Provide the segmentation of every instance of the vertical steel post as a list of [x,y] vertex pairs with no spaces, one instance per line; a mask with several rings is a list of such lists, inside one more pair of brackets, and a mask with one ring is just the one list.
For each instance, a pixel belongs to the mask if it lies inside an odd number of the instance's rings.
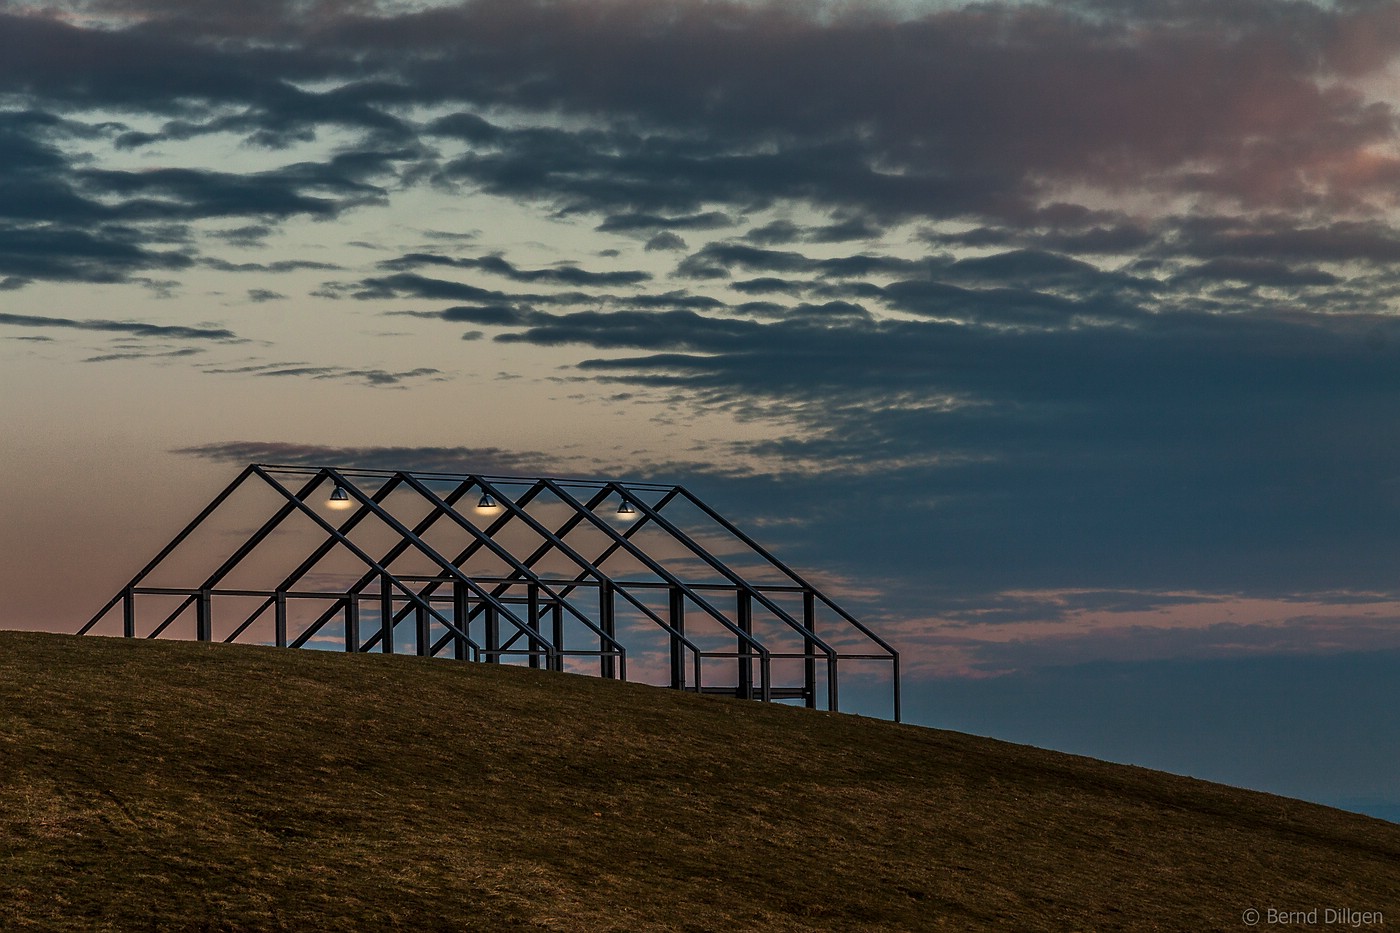
[[[683,643],[673,634],[671,640],[671,688],[676,689],[683,689],[686,684]],[[684,634],[684,594],[679,587],[672,586],[669,590],[669,624],[679,634]]]
[[[804,639],[804,696],[806,708],[817,708],[816,693],[816,670],[815,645],[811,639]],[[815,591],[803,588],[803,609],[802,624],[805,631],[815,632]],[[835,711],[835,666],[833,662],[829,666],[828,680],[829,694],[829,709]]]
[[124,590],[122,599],[123,603],[123,637],[135,638],[135,596],[133,587],[129,587]]
[[454,582],[453,589],[454,611],[454,621],[457,627],[463,634],[454,636],[454,657],[459,660],[467,660],[469,656],[469,646],[466,635],[469,631],[470,618],[469,589],[463,584],[459,582]]
[[359,601],[358,594],[352,593],[347,595],[345,603],[345,650],[349,653],[359,653],[361,645]]
[[417,656],[429,656],[431,652],[431,634],[430,619],[425,606],[421,605],[415,605],[415,613],[417,646]]
[[833,712],[839,711],[838,692],[838,673],[837,669],[838,657],[834,656],[828,658],[828,709]]
[[[738,655],[738,683],[736,693],[740,698],[753,699],[753,672],[752,667],[753,655],[750,642],[744,638],[737,638]],[[752,598],[750,592],[739,590],[737,600],[736,623],[745,634],[752,637]]]
[[287,647],[287,591],[278,589],[274,594],[274,622],[276,647],[283,648]]
[[553,670],[562,672],[564,667],[563,643],[564,639],[563,608],[562,604],[556,601],[551,604],[550,611],[552,627],[551,631],[553,644],[558,650],[554,660]]
[[486,662],[491,663],[500,663],[500,650],[501,646],[499,617],[497,607],[488,603],[485,611],[486,641]]
[[893,704],[893,718],[896,723],[902,722],[901,699],[900,660],[899,655],[895,654],[892,658]]
[[[540,632],[540,607],[539,588],[538,584],[533,582],[527,585],[527,606],[526,619],[528,628],[533,632]],[[534,653],[538,648],[539,642],[532,638],[529,642],[529,667],[538,669],[541,665],[539,655]],[[547,663],[552,659],[546,658]],[[552,667],[552,663],[547,665]]]
[[394,654],[394,628],[392,578],[388,573],[381,575],[380,584],[380,625],[381,651],[386,654]]
[[[599,588],[599,627],[609,639],[615,639],[615,603],[612,579],[602,577]],[[613,679],[617,677],[617,658],[611,654],[600,657],[600,673],[603,678]],[[600,650],[609,650],[605,640],[600,639]]]
[[208,588],[199,590],[196,608],[196,640],[208,642],[212,640],[212,594]]

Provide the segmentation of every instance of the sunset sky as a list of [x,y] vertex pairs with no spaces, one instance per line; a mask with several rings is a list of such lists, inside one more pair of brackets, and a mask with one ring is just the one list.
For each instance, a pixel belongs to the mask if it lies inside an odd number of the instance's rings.
[[847,2],[104,0],[0,3],[0,626],[72,632],[248,461],[657,479],[690,485],[795,566],[821,575],[843,602],[905,652],[909,720],[1158,767],[1400,817],[1400,338],[1400,6],[1388,0],[1083,0],[1051,3]]

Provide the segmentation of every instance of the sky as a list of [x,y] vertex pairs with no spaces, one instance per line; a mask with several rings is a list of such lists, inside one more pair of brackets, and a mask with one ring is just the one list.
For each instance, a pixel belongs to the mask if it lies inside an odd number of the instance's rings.
[[1399,818],[1400,548],[1400,5],[1368,0],[1077,0],[1053,3],[263,0],[0,0],[0,582],[6,627],[74,631],[247,462],[356,465],[677,481],[694,489],[795,566],[809,572],[904,653],[907,720],[1171,770]]

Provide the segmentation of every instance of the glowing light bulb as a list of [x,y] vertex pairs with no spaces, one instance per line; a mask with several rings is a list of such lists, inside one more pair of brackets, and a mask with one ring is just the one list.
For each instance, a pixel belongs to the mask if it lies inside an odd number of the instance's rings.
[[341,510],[352,508],[353,502],[345,489],[337,485],[327,501],[327,506],[332,509]]
[[617,511],[617,515],[619,519],[630,520],[637,518],[638,513],[634,506],[628,501],[624,500],[621,504]]
[[496,512],[500,507],[497,501],[488,493],[484,493],[481,497],[477,505],[477,510],[481,512]]

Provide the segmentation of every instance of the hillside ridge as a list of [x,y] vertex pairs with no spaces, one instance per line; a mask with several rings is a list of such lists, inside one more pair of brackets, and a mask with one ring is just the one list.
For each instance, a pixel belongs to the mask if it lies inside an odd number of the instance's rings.
[[1400,922],[1400,826],[1357,814],[1158,772],[928,728],[506,666],[239,646],[0,631],[0,930],[935,930],[1240,930],[1249,914],[1345,909]]

